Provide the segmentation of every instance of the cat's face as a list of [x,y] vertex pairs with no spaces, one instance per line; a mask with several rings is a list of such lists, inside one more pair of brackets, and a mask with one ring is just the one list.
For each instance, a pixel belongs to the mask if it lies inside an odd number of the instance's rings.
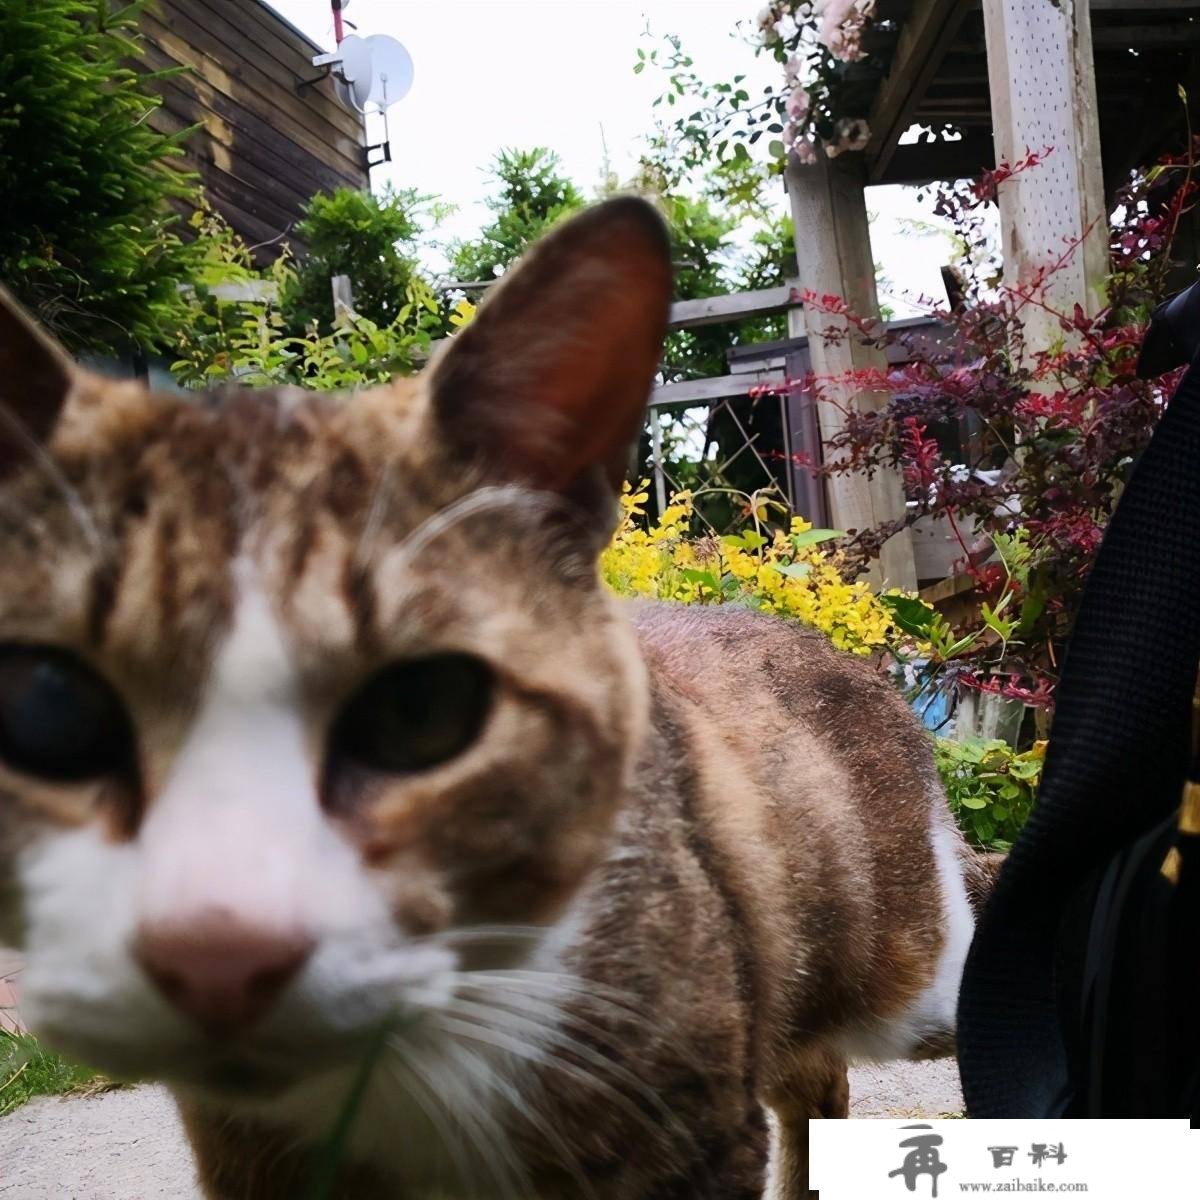
[[0,938],[24,945],[23,1016],[54,1044],[114,1074],[157,1076],[209,1091],[272,1091],[315,1069],[354,1060],[385,1023],[419,1039],[469,971],[529,960],[606,848],[644,714],[644,682],[635,648],[596,579],[595,558],[656,362],[670,291],[669,261],[658,219],[640,203],[621,200],[566,225],[541,245],[422,378],[348,398],[283,391],[200,399],[162,396],[81,376],[6,309],[0,319],[0,728]]

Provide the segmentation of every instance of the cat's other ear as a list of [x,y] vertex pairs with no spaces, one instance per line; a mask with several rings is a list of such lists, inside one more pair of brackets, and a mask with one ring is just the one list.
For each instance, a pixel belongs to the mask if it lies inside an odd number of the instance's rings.
[[47,440],[56,423],[75,380],[76,368],[63,350],[37,327],[12,296],[0,285],[0,411],[0,479],[28,451],[22,431],[40,444]]
[[624,478],[659,362],[673,287],[669,243],[664,223],[650,203],[629,196],[605,202],[563,223],[538,242],[486,297],[473,321],[452,339],[431,368],[430,391],[438,437],[487,480],[522,483],[567,495],[585,504],[603,499],[606,507]]

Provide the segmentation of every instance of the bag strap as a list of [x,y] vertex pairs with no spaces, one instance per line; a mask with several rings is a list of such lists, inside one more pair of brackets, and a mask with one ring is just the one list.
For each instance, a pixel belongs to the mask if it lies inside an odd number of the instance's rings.
[[1083,595],[1063,667],[1056,713],[1037,805],[1012,850],[981,919],[967,961],[959,1001],[959,1063],[968,1110],[972,1117],[1038,1117],[1051,1111],[1071,1084],[1057,1010],[1054,973],[1056,943],[1063,911],[1082,884],[1119,851],[1176,810],[1188,762],[1190,717],[1200,655],[1200,367],[1193,361],[1137,466],[1109,525]]

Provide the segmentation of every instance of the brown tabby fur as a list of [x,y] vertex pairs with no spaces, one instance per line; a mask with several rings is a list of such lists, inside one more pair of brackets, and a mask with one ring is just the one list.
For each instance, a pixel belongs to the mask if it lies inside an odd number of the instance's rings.
[[[757,1200],[766,1185],[769,1108],[779,1124],[771,1172],[783,1200],[807,1193],[807,1119],[847,1115],[846,1064],[837,1037],[902,1013],[930,981],[946,934],[929,832],[938,793],[930,752],[907,706],[871,666],[835,651],[822,636],[747,611],[617,603],[597,583],[594,563],[659,350],[670,287],[665,240],[655,217],[637,201],[616,201],[560,229],[502,287],[429,374],[348,399],[282,390],[185,400],[80,375],[34,338],[10,306],[0,317],[4,398],[28,427],[0,458],[0,641],[65,645],[96,666],[122,694],[139,728],[140,780],[70,788],[33,783],[0,764],[0,883],[11,893],[22,849],[57,830],[100,822],[109,841],[133,843],[189,727],[233,605],[232,560],[255,561],[293,653],[312,729],[326,729],[343,698],[376,666],[433,645],[478,653],[499,671],[501,692],[487,738],[443,769],[391,783],[324,782],[318,800],[389,900],[397,925],[415,938],[469,924],[572,924],[560,962],[589,986],[564,1002],[574,1049],[527,1069],[557,1135],[514,1119],[508,1134],[535,1196],[605,1200]],[[247,1200],[295,1198],[310,1179],[311,1147],[268,1116],[251,1117],[192,1087],[180,1101],[208,1194]],[[551,505],[501,504],[463,515],[398,569],[388,552],[477,488],[512,483],[562,498]],[[361,1200],[434,1196],[434,1182],[399,1178],[351,1155],[336,1194]],[[0,937],[22,935],[22,897],[0,890]],[[983,895],[983,870],[958,846],[969,888]]]

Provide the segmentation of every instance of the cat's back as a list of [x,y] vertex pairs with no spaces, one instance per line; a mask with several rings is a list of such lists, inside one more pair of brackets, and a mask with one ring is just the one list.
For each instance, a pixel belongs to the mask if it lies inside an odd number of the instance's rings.
[[765,915],[763,930],[789,930],[785,952],[773,957],[768,934],[760,939],[762,961],[775,960],[776,977],[806,981],[779,985],[799,1030],[841,1030],[839,1044],[846,1053],[885,1057],[905,1055],[928,1043],[942,1045],[953,1016],[952,973],[959,967],[972,931],[967,897],[979,869],[947,812],[927,735],[899,691],[876,662],[836,649],[825,635],[774,616],[731,606],[701,607],[637,601],[628,609],[650,677],[653,734],[642,767],[652,773],[651,758],[666,753],[690,760],[695,768],[699,812],[726,861],[736,864],[749,909]]
[[894,770],[917,769],[926,782],[933,764],[914,715],[886,674],[872,661],[835,648],[826,635],[775,616],[732,605],[688,606],[668,602],[634,601],[627,608],[657,695],[671,697],[728,730],[745,729],[750,721],[760,750],[776,742],[794,743],[799,725],[831,748],[853,773],[877,771],[882,757],[890,757]]

